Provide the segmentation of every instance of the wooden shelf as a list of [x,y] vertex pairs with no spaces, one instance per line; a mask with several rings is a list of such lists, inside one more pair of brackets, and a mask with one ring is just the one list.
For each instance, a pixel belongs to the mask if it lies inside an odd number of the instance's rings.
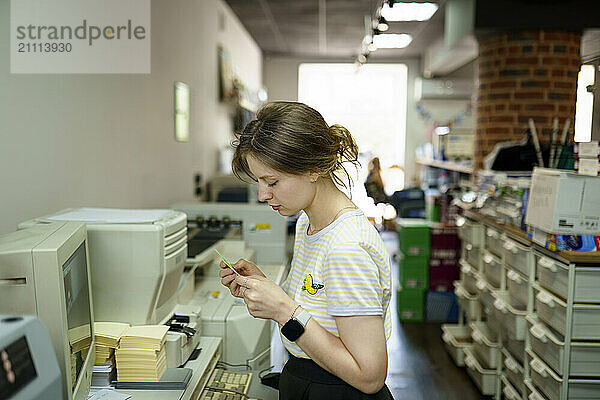
[[420,165],[429,166],[458,172],[468,174],[472,174],[474,170],[473,167],[466,166],[456,163],[447,161],[433,160],[417,158],[416,163]]

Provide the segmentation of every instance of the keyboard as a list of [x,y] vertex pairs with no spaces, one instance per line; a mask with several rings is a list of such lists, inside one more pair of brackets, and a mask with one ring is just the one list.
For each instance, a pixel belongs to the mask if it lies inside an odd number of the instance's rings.
[[239,393],[247,394],[253,373],[247,372],[241,372],[231,371],[220,368],[215,368],[205,386],[205,387],[200,396],[200,400],[243,400],[247,398]]

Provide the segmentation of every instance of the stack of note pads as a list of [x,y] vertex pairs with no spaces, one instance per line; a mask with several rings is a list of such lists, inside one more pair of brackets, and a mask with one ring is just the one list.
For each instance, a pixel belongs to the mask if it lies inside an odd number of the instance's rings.
[[88,351],[91,344],[90,324],[85,324],[68,330],[68,337],[71,348],[71,354],[74,355],[81,351],[81,356],[82,360],[85,360]]
[[127,329],[121,337],[119,345],[115,352],[116,356],[117,370],[117,380],[120,382],[157,382],[160,378],[166,369],[166,357],[164,345],[169,327],[164,325],[147,325],[145,326],[133,326]]
[[119,341],[124,332],[129,328],[129,324],[117,322],[96,322],[94,325],[96,344],[96,364],[103,364],[110,360],[114,354],[114,350],[118,347]]

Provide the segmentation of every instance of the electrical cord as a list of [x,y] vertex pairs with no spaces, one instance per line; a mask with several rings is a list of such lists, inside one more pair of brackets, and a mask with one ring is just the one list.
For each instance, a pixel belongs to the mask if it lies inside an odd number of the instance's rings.
[[246,369],[247,370],[251,370],[251,367],[247,364],[232,364],[222,361],[218,361],[217,363],[217,367],[222,366],[224,366],[225,369],[230,368],[240,368],[242,367]]

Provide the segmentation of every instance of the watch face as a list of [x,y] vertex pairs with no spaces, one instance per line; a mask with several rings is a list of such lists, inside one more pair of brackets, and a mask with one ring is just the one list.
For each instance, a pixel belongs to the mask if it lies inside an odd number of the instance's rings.
[[295,319],[290,319],[281,329],[282,334],[289,340],[293,341],[297,340],[304,331],[304,327]]

